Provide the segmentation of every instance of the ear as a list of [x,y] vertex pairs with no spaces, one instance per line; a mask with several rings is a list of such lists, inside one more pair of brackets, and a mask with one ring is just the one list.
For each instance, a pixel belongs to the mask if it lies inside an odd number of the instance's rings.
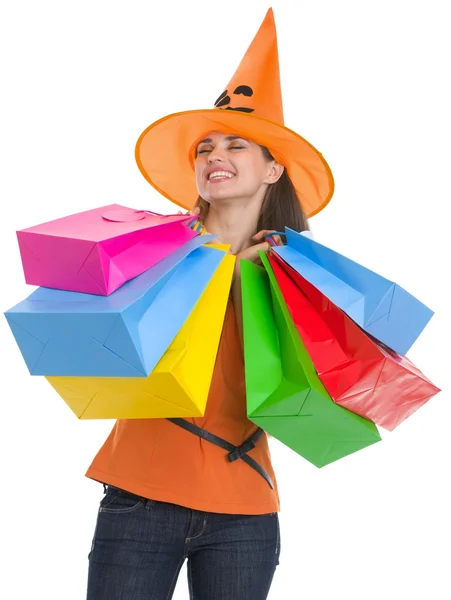
[[266,177],[263,183],[272,184],[278,181],[282,175],[284,171],[284,166],[275,161],[271,161],[268,165],[268,172]]

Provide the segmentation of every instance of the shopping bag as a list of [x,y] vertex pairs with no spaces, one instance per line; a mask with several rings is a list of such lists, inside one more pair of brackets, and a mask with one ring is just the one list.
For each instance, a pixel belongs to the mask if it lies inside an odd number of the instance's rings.
[[148,378],[46,377],[49,382],[79,419],[93,419],[194,417],[203,416],[205,410],[228,300],[234,267],[235,257],[226,253],[199,301],[172,343]]
[[433,311],[397,284],[383,277],[352,260],[304,235],[286,227],[287,245],[274,247],[274,251],[290,266],[312,284],[367,332],[401,355],[405,355],[432,317]]
[[165,216],[142,210],[135,210],[116,204],[112,204],[58,219],[39,225],[18,231],[17,235],[26,283],[32,285],[93,294],[108,295],[132,278],[142,273],[199,234],[188,225],[193,219],[184,215]]
[[26,299],[5,313],[31,375],[58,375],[130,377],[147,377],[158,362],[188,317],[223,258],[225,251],[203,245],[215,236],[197,236],[141,275],[129,281],[109,296],[102,296],[44,288],[39,288]]
[[[316,466],[322,467],[381,440],[376,425],[333,402],[319,378],[291,318],[271,271],[243,260],[241,266],[242,297],[247,414],[249,419]],[[260,253],[261,261],[267,266],[266,254]]]
[[271,252],[268,259],[292,318],[322,382],[334,401],[338,404],[358,414],[391,431],[440,391],[407,357],[402,357],[371,338],[340,309],[293,269],[283,262],[277,254]]

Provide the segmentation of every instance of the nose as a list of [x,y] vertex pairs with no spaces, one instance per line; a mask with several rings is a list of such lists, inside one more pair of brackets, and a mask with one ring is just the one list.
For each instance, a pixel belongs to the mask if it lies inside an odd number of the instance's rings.
[[224,154],[222,150],[218,147],[215,147],[215,148],[211,150],[208,156],[208,161],[210,164],[216,162],[222,162],[224,159]]

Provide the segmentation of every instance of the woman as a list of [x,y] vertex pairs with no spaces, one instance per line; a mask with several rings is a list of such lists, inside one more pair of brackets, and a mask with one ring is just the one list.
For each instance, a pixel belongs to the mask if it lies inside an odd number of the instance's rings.
[[[277,65],[275,83],[278,87],[277,49],[272,12],[270,11],[247,53],[246,68],[252,63],[252,73],[243,73],[241,65],[228,87],[244,97],[239,108],[229,106],[227,88],[213,110],[178,113],[151,125],[137,143],[137,163],[151,184],[175,202],[197,213],[208,232],[218,236],[215,242],[230,244],[230,251],[238,258],[204,418],[119,420],[87,471],[87,476],[104,483],[106,494],[101,501],[89,561],[88,600],[165,600],[171,598],[183,562],[187,559],[190,597],[197,600],[263,600],[267,597],[280,554],[279,498],[266,435],[247,419],[242,340],[240,277],[240,259],[258,262],[258,250],[268,251],[267,233],[289,227],[299,231],[308,228],[303,204],[312,215],[328,202],[333,188],[330,173],[324,160],[307,142],[282,125],[280,92],[259,94],[257,80],[252,87],[238,84],[254,76],[266,85],[270,78],[267,56]],[[292,172],[303,195],[302,204],[288,172]],[[281,113],[269,121],[267,111],[269,104]],[[262,53],[262,34],[265,38],[270,37],[269,51]],[[199,196],[195,208],[191,193],[195,184]],[[237,460],[227,459],[229,447]],[[258,63],[266,76],[258,78]],[[268,104],[268,97],[279,99]]]
[[258,250],[269,250],[269,244],[263,240],[270,232],[282,230],[286,225],[297,231],[308,229],[307,221],[293,185],[282,165],[275,161],[268,149],[238,136],[213,132],[198,143],[196,150],[195,171],[199,197],[195,213],[199,215],[209,233],[217,234],[216,243],[231,244],[231,253],[237,256],[232,292],[239,331],[242,339],[240,275],[240,259],[258,262]]

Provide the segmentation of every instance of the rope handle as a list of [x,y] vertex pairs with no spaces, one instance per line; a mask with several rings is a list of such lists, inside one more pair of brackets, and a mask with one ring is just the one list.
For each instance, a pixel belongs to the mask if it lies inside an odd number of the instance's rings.
[[275,239],[274,240],[275,236],[279,236],[281,238],[282,244],[282,245],[286,245],[286,234],[283,232],[273,232],[265,236],[265,240],[269,243],[269,245],[273,247],[279,245]]
[[149,210],[127,209],[118,209],[116,210],[105,211],[102,215],[102,218],[108,221],[117,222],[133,222],[145,219],[147,215],[158,217],[162,219],[169,217],[180,217],[181,221],[185,219],[190,224],[195,217],[191,217],[186,215],[174,214],[163,215]]

